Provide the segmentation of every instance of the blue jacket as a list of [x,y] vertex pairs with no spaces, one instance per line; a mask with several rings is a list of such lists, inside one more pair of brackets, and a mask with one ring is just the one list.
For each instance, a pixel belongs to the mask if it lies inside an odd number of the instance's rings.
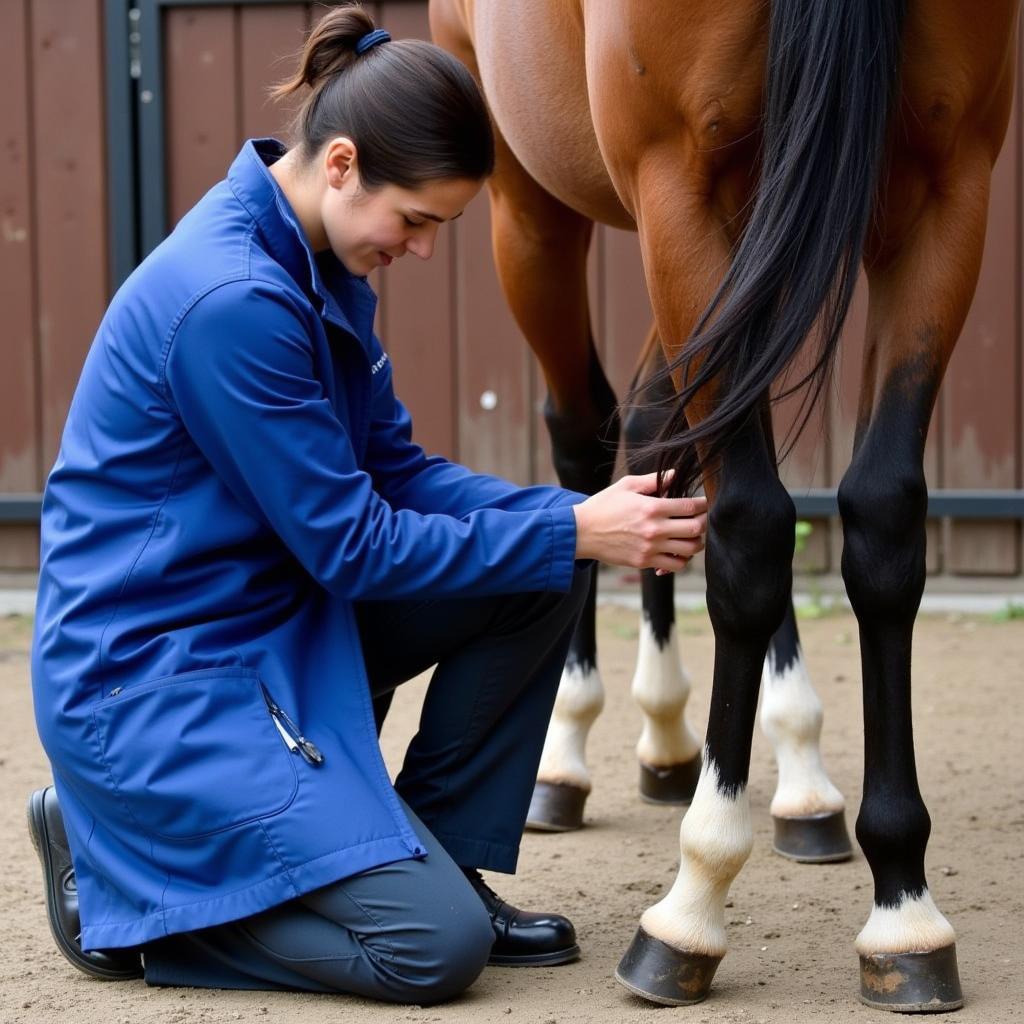
[[521,488],[425,454],[411,441],[410,418],[393,393],[391,366],[372,330],[376,299],[365,279],[351,275],[330,253],[314,255],[288,203],[266,167],[285,151],[274,139],[246,142],[228,172],[117,291],[88,354],[43,499],[41,564],[32,664],[36,722],[54,773],[79,883],[84,949],[119,947],[247,916],[330,882],[390,861],[425,855],[397,800],[380,755],[352,603],[355,599],[466,596],[533,590],[568,590],[574,570],[576,494],[552,487]]

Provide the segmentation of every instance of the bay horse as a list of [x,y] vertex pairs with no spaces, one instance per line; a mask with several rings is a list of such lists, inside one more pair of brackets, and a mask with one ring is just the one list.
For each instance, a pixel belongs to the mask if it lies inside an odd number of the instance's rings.
[[[779,479],[769,413],[770,387],[785,378],[802,346],[812,368],[799,383],[812,400],[826,380],[861,264],[869,284],[869,312],[853,459],[839,487],[844,581],[860,628],[865,722],[864,792],[855,831],[874,878],[874,906],[854,945],[860,956],[862,1000],[897,1011],[948,1010],[962,1005],[953,930],[930,897],[923,862],[931,823],[915,775],[910,701],[911,635],[925,580],[926,489],[922,454],[934,401],[977,283],[985,230],[991,170],[1005,135],[1013,95],[1017,0],[964,4],[958,0],[686,0],[430,0],[433,38],[469,65],[482,83],[498,133],[497,170],[489,183],[496,261],[511,309],[540,362],[549,391],[546,411],[558,476],[566,486],[592,492],[610,481],[608,447],[619,439],[616,400],[595,353],[588,312],[585,261],[594,222],[637,231],[655,322],[637,384],[660,395],[660,436],[634,456],[675,472],[670,488],[678,494],[702,480],[710,501],[706,562],[707,600],[716,646],[709,724],[702,752],[680,722],[686,680],[639,686],[650,719],[639,751],[659,783],[696,790],[681,825],[679,872],[667,896],[645,911],[615,976],[631,991],[656,1003],[683,1004],[704,999],[726,947],[723,910],[729,886],[750,853],[752,833],[746,786],[761,672],[770,678],[771,728],[806,767],[777,816],[834,821],[842,801],[815,760],[820,713],[801,669],[791,607],[795,507]],[[552,730],[571,741],[546,767],[549,783],[587,788],[579,731],[601,702],[592,680],[593,620],[570,661]],[[652,419],[628,415],[624,430],[650,442]],[[650,625],[655,659],[670,631],[664,621]]]

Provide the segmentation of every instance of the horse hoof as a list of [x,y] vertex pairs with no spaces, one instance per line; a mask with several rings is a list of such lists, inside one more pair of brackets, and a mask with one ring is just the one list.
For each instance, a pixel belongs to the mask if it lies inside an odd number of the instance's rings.
[[717,967],[723,957],[682,952],[651,936],[640,926],[614,974],[616,979],[633,994],[657,1004],[675,1006],[698,1003],[706,998]]
[[691,802],[701,771],[701,757],[698,755],[688,762],[666,767],[657,767],[640,764],[640,782],[639,786],[641,799],[648,803],[654,804],[685,805]]
[[580,829],[583,825],[583,811],[588,792],[579,787],[560,783],[536,782],[527,816],[526,827],[533,830],[552,832],[562,832]]
[[955,943],[930,952],[864,955],[860,956],[861,1002],[874,1008],[906,1013],[947,1012],[963,1007],[963,997],[959,979]]
[[824,863],[848,860],[853,854],[852,845],[846,828],[844,811],[840,811],[797,817],[774,817],[774,834],[773,849],[782,856],[801,863]]

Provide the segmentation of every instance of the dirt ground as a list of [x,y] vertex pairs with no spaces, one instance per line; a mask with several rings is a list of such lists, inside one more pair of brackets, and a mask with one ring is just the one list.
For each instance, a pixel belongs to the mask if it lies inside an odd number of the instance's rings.
[[[630,996],[611,976],[644,908],[659,898],[674,877],[680,809],[646,806],[636,798],[634,747],[640,715],[628,697],[637,633],[637,612],[609,607],[600,612],[600,649],[608,699],[589,744],[594,783],[585,829],[572,835],[526,834],[517,876],[489,879],[507,899],[528,907],[560,910],[574,919],[585,955],[577,964],[551,969],[489,969],[461,1000],[439,1007],[384,1006],[341,996],[147,988],[143,982],[101,983],[77,973],[57,952],[47,931],[40,872],[25,829],[24,810],[28,792],[50,779],[31,713],[27,655],[30,625],[26,619],[0,619],[0,826],[0,853],[8,866],[0,880],[0,933],[10,940],[0,954],[0,1021],[135,1024],[236,1021],[341,1022],[645,1022],[658,1020],[776,1022],[883,1020],[856,1001],[857,961],[851,942],[870,910],[871,882],[864,858],[829,866],[799,866],[771,854],[769,808],[775,775],[770,748],[760,733],[755,738],[750,778],[756,849],[732,889],[727,915],[730,949],[707,1002],[689,1008],[659,1009]],[[1021,801],[1024,761],[1012,717],[1022,706],[1024,620],[943,615],[920,618],[915,642],[915,701],[918,766],[933,825],[927,868],[932,894],[955,926],[966,1005],[955,1020],[991,1024],[1024,1019],[1023,917],[1024,815]],[[823,750],[830,773],[847,797],[850,828],[860,797],[862,760],[859,670],[855,621],[846,613],[801,622],[808,662],[827,711]],[[706,615],[691,612],[679,620],[686,664],[695,682],[689,719],[702,736],[711,680],[712,638]],[[400,690],[383,736],[388,763],[395,770],[415,726],[425,680],[416,680]]]

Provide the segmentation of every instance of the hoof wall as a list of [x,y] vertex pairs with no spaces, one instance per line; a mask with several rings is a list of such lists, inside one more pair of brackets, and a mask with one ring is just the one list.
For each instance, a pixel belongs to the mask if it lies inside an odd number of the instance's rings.
[[934,951],[919,953],[878,954],[860,957],[861,1001],[874,1008],[907,1013],[947,1012],[962,1008],[963,998],[959,978],[955,945],[950,945]]
[[789,818],[773,817],[775,831],[773,845],[775,852],[789,859],[804,863],[826,863],[846,860],[852,857],[853,849],[847,830],[843,810],[821,814]]
[[580,829],[583,825],[583,811],[588,792],[579,787],[566,784],[536,782],[527,816],[526,827],[533,830],[552,832],[562,832]]
[[654,804],[685,805],[691,803],[701,772],[701,759],[699,755],[689,762],[665,767],[657,767],[640,764],[640,796],[646,802]]
[[647,934],[642,928],[638,928],[633,940],[615,972],[616,979],[633,994],[655,1003],[674,1006],[694,1004],[705,999],[709,991],[713,977],[722,957],[682,952]]

